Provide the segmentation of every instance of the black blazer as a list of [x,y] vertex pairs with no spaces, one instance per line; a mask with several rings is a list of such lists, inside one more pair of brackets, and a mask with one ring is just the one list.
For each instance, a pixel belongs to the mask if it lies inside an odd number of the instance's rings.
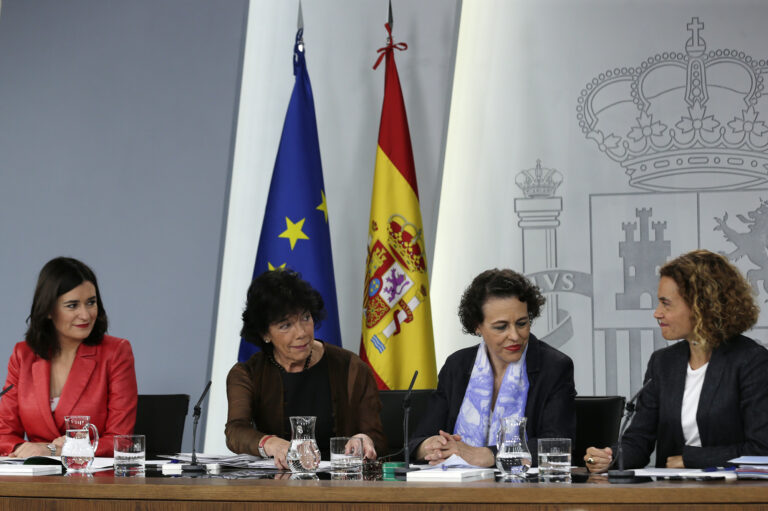
[[649,361],[645,379],[652,381],[639,397],[636,414],[622,441],[626,468],[637,468],[646,466],[656,443],[656,467],[664,467],[669,456],[683,455],[684,466],[691,468],[722,466],[730,459],[743,455],[768,455],[768,350],[749,338],[739,335],[723,343],[713,351],[705,376],[697,411],[697,421],[702,447],[686,446],[681,425],[681,410],[690,350],[687,341],[681,341],[653,353]]
[[[537,438],[567,437],[575,440],[576,422],[574,399],[576,395],[573,373],[573,362],[569,357],[531,335],[529,339],[526,357],[526,368],[529,381],[529,387],[525,411],[527,422],[528,445],[534,466],[537,462]],[[429,437],[438,434],[439,430],[453,432],[469,381],[479,345],[462,349],[449,356],[439,374],[438,387],[430,398],[427,410],[415,431],[409,446],[413,455],[421,443]],[[496,445],[488,446],[496,453]]]

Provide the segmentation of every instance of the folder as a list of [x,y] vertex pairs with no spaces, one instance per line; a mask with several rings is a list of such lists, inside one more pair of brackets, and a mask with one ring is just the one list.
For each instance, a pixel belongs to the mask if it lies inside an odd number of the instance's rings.
[[407,473],[407,481],[412,482],[460,482],[494,478],[495,470],[490,468],[451,468],[441,469],[425,469],[412,471]]
[[46,475],[61,474],[63,468],[61,464],[57,465],[33,465],[11,464],[0,464],[0,476],[5,475]]

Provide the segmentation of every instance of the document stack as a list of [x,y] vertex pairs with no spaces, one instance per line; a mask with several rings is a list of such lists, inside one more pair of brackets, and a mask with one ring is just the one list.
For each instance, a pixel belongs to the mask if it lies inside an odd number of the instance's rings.
[[768,479],[768,456],[743,456],[728,461],[736,466],[737,479]]

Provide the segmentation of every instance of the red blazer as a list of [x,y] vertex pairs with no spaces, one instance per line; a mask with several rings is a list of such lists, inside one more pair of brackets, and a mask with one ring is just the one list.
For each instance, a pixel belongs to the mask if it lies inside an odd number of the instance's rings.
[[64,417],[71,415],[87,415],[98,430],[100,438],[96,452],[97,456],[111,457],[113,453],[113,436],[119,434],[132,434],[135,422],[137,402],[137,387],[132,350],[127,340],[105,335],[101,343],[95,346],[80,345],[54,414],[50,408],[50,362],[37,356],[25,342],[17,343],[9,360],[6,387],[11,383],[15,386],[0,399],[0,455],[9,455],[17,445],[25,441],[24,434],[30,442],[49,442],[65,434]]

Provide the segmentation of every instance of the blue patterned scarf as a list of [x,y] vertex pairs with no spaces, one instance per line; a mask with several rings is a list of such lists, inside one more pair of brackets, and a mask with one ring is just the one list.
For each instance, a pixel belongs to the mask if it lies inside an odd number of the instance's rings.
[[510,416],[523,417],[526,404],[529,385],[525,363],[527,348],[519,361],[508,365],[492,413],[491,404],[493,393],[494,377],[485,342],[481,341],[456,423],[454,433],[460,435],[465,443],[477,447],[495,445],[501,419]]

